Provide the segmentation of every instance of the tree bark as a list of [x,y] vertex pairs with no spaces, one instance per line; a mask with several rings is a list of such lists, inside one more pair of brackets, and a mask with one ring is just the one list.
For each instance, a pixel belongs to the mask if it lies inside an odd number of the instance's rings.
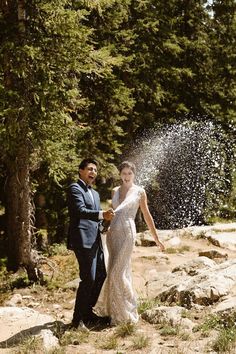
[[7,169],[6,198],[6,206],[8,249],[8,269],[10,270],[17,271],[20,266],[24,266],[26,269],[28,274],[29,280],[35,281],[38,280],[38,273],[36,264],[36,260],[33,256],[31,242],[31,223],[30,223],[32,211],[31,204],[31,198],[29,166],[29,153],[26,145],[19,147],[17,155],[14,160],[8,160]]

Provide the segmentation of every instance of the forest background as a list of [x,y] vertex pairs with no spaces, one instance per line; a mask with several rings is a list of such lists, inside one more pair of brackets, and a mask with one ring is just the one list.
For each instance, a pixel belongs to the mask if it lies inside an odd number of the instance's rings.
[[[216,216],[231,219],[236,217],[235,204],[236,196],[235,163],[236,89],[236,0],[214,0],[210,3],[203,0],[121,0],[85,0],[78,1],[60,0],[50,1],[44,0],[0,1],[0,143],[1,147],[0,164],[0,204],[1,216],[0,250],[1,266],[6,266],[9,271],[17,271],[22,264],[27,271],[29,279],[35,281],[39,278],[39,253],[50,244],[66,242],[68,218],[66,204],[66,191],[68,184],[78,176],[78,163],[82,158],[92,156],[98,159],[100,165],[97,187],[103,202],[110,198],[110,190],[117,176],[116,167],[122,159],[129,157],[136,144],[151,132],[160,130],[168,126],[187,124],[191,127],[201,127],[211,122],[217,129],[212,141],[212,148],[217,147],[223,157],[221,166],[215,166],[211,173],[222,176],[220,182],[204,194],[197,215],[192,215],[195,224],[211,222]],[[167,169],[147,190],[152,208],[152,195],[159,195],[160,210],[155,219],[157,227],[167,228],[188,226],[183,222],[168,223],[164,210],[178,207],[182,201],[180,189],[175,186],[167,193],[164,187],[169,179],[178,180],[177,175],[186,172],[177,167],[174,172]],[[194,153],[186,161],[194,159]]]

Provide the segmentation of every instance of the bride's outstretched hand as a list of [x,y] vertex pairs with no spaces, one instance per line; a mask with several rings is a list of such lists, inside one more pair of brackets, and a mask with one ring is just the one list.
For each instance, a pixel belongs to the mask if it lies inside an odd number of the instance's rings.
[[165,248],[163,244],[158,240],[156,240],[156,244],[158,248],[159,247],[162,253],[165,249]]

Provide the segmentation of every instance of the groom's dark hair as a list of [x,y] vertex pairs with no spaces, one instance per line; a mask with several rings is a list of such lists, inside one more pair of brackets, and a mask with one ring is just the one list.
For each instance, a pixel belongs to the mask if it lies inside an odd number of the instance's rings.
[[79,170],[81,169],[85,169],[88,165],[89,164],[91,163],[97,166],[98,168],[98,163],[95,159],[91,158],[85,158],[87,159],[83,159],[80,163],[79,166]]

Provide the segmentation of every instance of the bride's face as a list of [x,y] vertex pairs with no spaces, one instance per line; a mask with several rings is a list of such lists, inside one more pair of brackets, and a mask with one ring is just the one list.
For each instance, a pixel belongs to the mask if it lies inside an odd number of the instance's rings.
[[120,175],[121,179],[123,183],[123,184],[127,185],[127,186],[132,184],[134,181],[135,175],[131,169],[132,168],[126,167],[125,167],[121,170]]

